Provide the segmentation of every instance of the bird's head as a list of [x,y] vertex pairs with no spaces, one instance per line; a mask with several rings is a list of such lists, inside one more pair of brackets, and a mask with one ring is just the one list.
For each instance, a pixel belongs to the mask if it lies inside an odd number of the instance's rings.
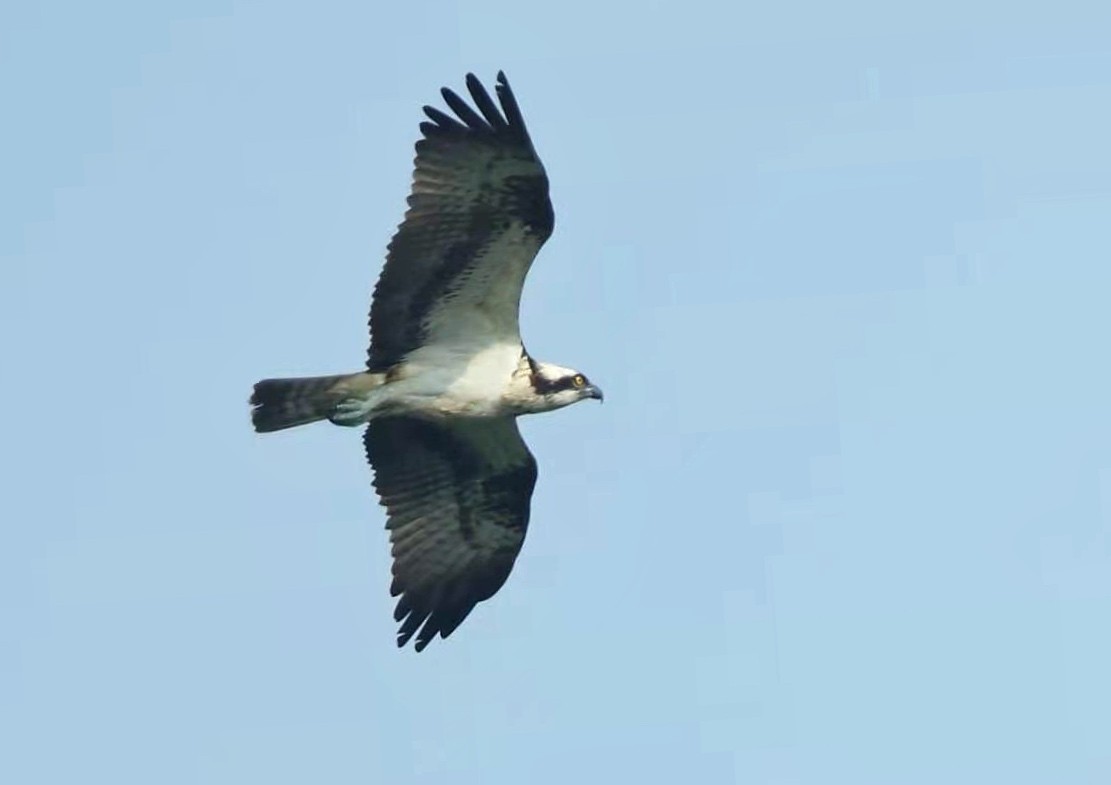
[[534,393],[538,398],[543,410],[550,410],[564,407],[588,399],[603,400],[603,391],[595,385],[581,372],[552,364],[532,361],[529,376],[529,382]]

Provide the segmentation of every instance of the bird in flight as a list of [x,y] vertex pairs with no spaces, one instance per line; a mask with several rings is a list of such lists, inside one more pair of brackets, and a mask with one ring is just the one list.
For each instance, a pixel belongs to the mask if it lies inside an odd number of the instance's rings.
[[416,636],[415,649],[420,652],[437,634],[446,639],[478,604],[494,595],[506,581],[524,541],[538,466],[517,428],[518,416],[555,410],[587,399],[602,400],[603,392],[579,371],[536,360],[524,349],[519,328],[519,305],[526,274],[555,225],[548,180],[505,74],[499,71],[495,88],[498,105],[473,73],[465,79],[474,106],[446,87],[440,91],[450,113],[425,105],[407,210],[388,247],[386,261],[373,295],[369,319],[371,337],[365,370],[342,375],[265,379],[255,384],[250,400],[253,426],[257,432],[271,432],[325,420],[341,426],[367,425],[363,442],[381,504],[386,508],[393,561],[391,595],[398,597],[394,618],[399,624],[398,647]]

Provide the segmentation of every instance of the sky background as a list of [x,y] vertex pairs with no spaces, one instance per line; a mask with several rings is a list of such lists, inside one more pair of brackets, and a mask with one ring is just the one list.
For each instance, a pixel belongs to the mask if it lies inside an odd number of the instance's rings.
[[[0,535],[0,780],[8,783],[805,783],[1111,783],[1111,143],[1111,10],[1059,2],[1039,16],[1011,3],[430,2],[390,3],[109,2],[6,3],[0,14],[0,354],[3,358]],[[608,398],[523,423],[541,468],[529,537],[509,583],[452,636],[418,655],[395,647],[387,538],[357,432],[322,426],[261,438],[250,430],[246,397],[259,377],[356,371],[364,359],[368,297],[404,203],[421,107],[472,70],[489,82],[505,68],[551,177],[558,226],[528,280],[521,321],[532,354],[586,371]]]

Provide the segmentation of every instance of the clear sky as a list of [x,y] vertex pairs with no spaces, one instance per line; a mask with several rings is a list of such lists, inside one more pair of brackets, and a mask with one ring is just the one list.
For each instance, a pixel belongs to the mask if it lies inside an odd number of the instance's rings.
[[[1111,11],[1056,2],[1040,17],[1013,3],[466,2],[346,3],[107,2],[6,3],[0,14],[0,345],[4,431],[0,444],[0,781],[7,783],[795,783],[1111,783],[1111,143]],[[582,369],[606,390],[606,401],[527,420],[523,429],[541,464],[529,538],[507,587],[421,655],[395,649],[387,540],[357,433],[324,425],[265,438],[250,431],[246,398],[258,377],[355,371],[364,359],[368,297],[406,196],[420,107],[472,70],[488,82],[506,69],[552,180],[557,226],[527,285],[522,326],[533,355]]]

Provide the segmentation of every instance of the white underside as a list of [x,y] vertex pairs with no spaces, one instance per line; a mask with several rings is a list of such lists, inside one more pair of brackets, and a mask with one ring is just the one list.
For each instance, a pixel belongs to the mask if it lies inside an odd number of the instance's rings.
[[413,353],[395,375],[394,380],[338,405],[333,420],[346,425],[357,425],[379,416],[396,415],[412,415],[430,419],[458,417],[498,417],[518,413],[506,397],[521,360],[520,343],[494,345],[475,351],[459,346],[436,345],[424,347]]

